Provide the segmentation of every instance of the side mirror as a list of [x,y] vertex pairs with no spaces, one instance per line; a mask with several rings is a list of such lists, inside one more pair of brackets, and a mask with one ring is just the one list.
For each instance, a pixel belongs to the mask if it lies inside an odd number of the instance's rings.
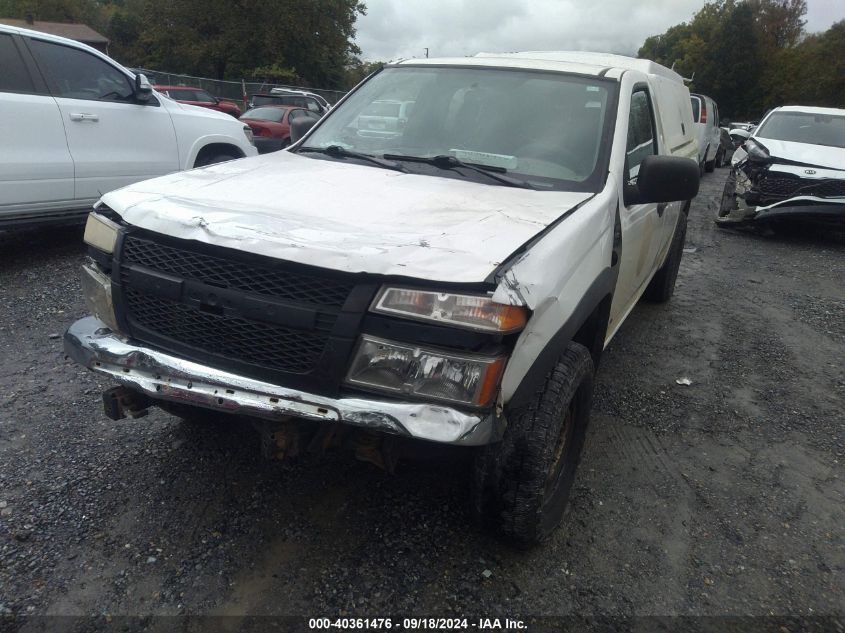
[[291,144],[295,143],[305,136],[310,129],[318,122],[318,121],[308,116],[301,116],[293,121],[291,124],[291,132],[290,134]]
[[747,130],[742,128],[734,128],[729,131],[731,136],[739,136],[744,139],[748,139],[752,134]]
[[652,155],[646,157],[640,166],[636,185],[626,185],[624,191],[625,205],[636,204],[661,203],[690,200],[698,194],[700,177],[698,165],[694,159],[674,156],[664,156]]
[[138,102],[146,102],[151,98],[153,91],[152,87],[145,75],[140,73],[135,76],[135,97]]

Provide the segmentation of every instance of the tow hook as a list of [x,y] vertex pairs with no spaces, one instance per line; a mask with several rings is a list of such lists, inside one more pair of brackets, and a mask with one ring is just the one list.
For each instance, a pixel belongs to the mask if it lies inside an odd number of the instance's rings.
[[151,406],[151,400],[146,396],[124,386],[119,386],[106,390],[103,394],[104,413],[109,418],[116,421],[126,418],[138,418],[143,417],[149,413],[149,406]]

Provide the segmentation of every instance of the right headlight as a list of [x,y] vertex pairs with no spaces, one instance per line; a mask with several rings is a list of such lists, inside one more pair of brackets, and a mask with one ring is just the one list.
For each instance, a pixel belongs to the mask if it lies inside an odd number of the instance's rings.
[[364,335],[361,339],[346,379],[347,384],[399,394],[477,407],[489,406],[495,399],[506,361],[506,356],[486,356],[442,350],[386,340]]
[[82,267],[82,275],[81,279],[84,298],[89,311],[115,332],[119,332],[112,296],[111,280],[105,275],[91,262],[85,262]]
[[99,250],[109,254],[113,253],[120,229],[119,225],[102,215],[96,212],[91,212],[88,216],[84,232],[83,240],[87,244]]
[[745,143],[745,148],[747,152],[749,159],[755,162],[762,163],[770,162],[771,159],[770,154],[766,147],[754,139],[750,138]]

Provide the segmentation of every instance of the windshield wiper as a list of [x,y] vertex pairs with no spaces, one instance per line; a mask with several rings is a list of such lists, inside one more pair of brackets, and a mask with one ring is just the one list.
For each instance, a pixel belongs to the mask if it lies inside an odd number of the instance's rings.
[[439,155],[431,157],[415,156],[396,154],[384,154],[384,158],[389,160],[415,162],[429,164],[444,170],[453,170],[457,168],[464,168],[474,172],[479,173],[508,186],[532,189],[537,188],[529,182],[504,175],[507,171],[504,167],[491,166],[465,162],[451,155]]
[[342,158],[353,158],[367,161],[382,167],[393,170],[407,173],[408,171],[404,166],[397,162],[390,160],[386,160],[370,154],[349,150],[339,145],[330,145],[324,148],[318,147],[301,147],[297,151],[302,153],[307,152],[319,153],[333,157]]

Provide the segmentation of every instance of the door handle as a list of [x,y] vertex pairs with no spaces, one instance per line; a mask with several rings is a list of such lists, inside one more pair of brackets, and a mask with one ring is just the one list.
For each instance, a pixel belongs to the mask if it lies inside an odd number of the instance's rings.
[[70,113],[69,118],[73,121],[91,121],[95,122],[99,120],[99,115],[95,114],[85,113]]

